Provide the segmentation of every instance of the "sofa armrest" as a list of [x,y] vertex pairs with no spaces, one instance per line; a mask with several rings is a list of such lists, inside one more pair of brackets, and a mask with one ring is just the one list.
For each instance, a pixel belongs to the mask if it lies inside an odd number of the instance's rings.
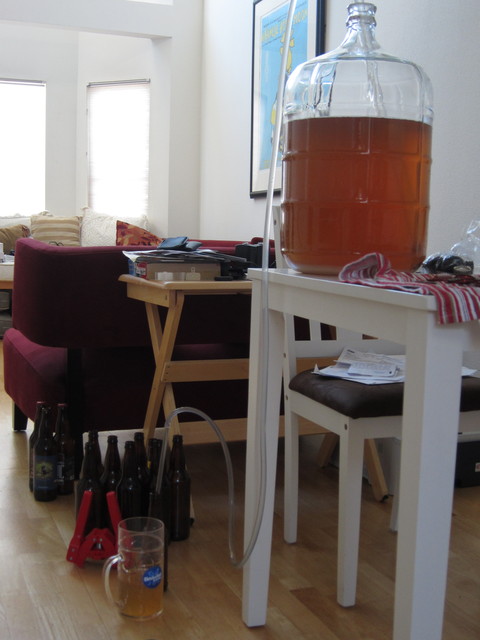
[[142,346],[150,344],[150,340],[144,307],[142,303],[127,298],[124,285],[117,281],[120,275],[128,272],[127,258],[122,253],[124,247],[64,247],[54,246],[28,238],[17,241],[15,259],[13,301],[13,326],[19,330],[29,339],[41,345],[75,348],[89,347]]

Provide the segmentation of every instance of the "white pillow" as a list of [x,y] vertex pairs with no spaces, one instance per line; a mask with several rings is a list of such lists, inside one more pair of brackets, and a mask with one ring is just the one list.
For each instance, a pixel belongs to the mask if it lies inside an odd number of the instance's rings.
[[24,216],[18,213],[12,216],[0,216],[0,227],[8,227],[20,224],[26,226],[30,229],[31,224],[31,220],[30,216]]
[[[84,214],[81,225],[81,246],[112,246],[116,245],[116,229],[117,217],[95,212],[87,209]],[[123,221],[148,229],[148,220],[146,216],[124,216],[123,214],[119,217]]]

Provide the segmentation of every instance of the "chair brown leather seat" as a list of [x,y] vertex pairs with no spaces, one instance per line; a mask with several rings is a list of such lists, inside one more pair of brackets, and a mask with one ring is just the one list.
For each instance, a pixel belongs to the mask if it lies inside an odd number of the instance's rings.
[[[373,385],[367,385],[353,381],[319,375],[307,370],[300,373],[293,377],[289,384],[289,388],[302,394],[342,414],[354,419],[360,418],[402,415],[404,383],[397,383]],[[464,412],[480,410],[480,378],[472,377],[463,377],[462,382],[460,411]]]

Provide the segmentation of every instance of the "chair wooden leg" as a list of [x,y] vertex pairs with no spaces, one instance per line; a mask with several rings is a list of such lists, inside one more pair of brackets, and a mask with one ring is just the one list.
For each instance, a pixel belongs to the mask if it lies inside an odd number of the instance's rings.
[[12,413],[12,426],[14,431],[25,431],[27,428],[28,417],[23,413],[15,403],[11,403],[13,404]]
[[[364,455],[369,478],[374,496],[377,501],[381,502],[388,498],[389,492],[375,442],[373,439],[365,440]],[[339,438],[335,433],[326,433],[322,442],[317,457],[317,464],[321,467],[325,467],[329,462],[337,445]]]
[[[171,383],[166,383],[164,393],[162,400],[162,404],[164,412],[165,419],[176,409],[175,396],[174,398],[173,388]],[[179,424],[178,416],[175,416],[172,420],[170,424],[169,437],[169,445],[171,448],[173,441],[173,435],[181,435],[181,430]]]
[[374,439],[366,439],[364,446],[364,457],[367,468],[369,478],[374,496],[377,501],[381,502],[387,499],[389,494],[388,489],[383,470],[378,453],[376,443]]
[[393,478],[393,498],[390,523],[390,530],[394,532],[398,532],[398,519],[399,497],[400,471],[400,459],[401,443],[399,439],[395,438],[392,443],[394,454],[391,459]]
[[298,503],[299,481],[299,453],[298,416],[290,411],[285,411],[285,445],[284,457],[285,463],[284,498],[284,540],[288,543],[295,543],[297,539]]
[[327,432],[329,433],[325,433],[317,455],[317,462],[318,466],[322,468],[327,466],[336,448],[339,441],[339,436],[331,432]]

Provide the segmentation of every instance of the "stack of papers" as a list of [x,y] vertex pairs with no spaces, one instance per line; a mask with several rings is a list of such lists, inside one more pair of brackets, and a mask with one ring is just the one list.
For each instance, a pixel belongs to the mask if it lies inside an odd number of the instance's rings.
[[353,380],[365,384],[380,384],[400,382],[404,381],[405,356],[390,356],[368,352],[361,352],[348,347],[344,349],[334,365],[321,369],[315,365],[314,373],[321,375],[330,376]]
[[[361,352],[348,347],[344,349],[334,365],[321,369],[320,370],[316,364],[313,373],[331,377],[337,377],[369,385],[395,383],[404,381],[405,373],[405,355],[386,355],[368,352]],[[464,367],[462,369],[462,376],[466,376],[473,375],[477,370]]]

